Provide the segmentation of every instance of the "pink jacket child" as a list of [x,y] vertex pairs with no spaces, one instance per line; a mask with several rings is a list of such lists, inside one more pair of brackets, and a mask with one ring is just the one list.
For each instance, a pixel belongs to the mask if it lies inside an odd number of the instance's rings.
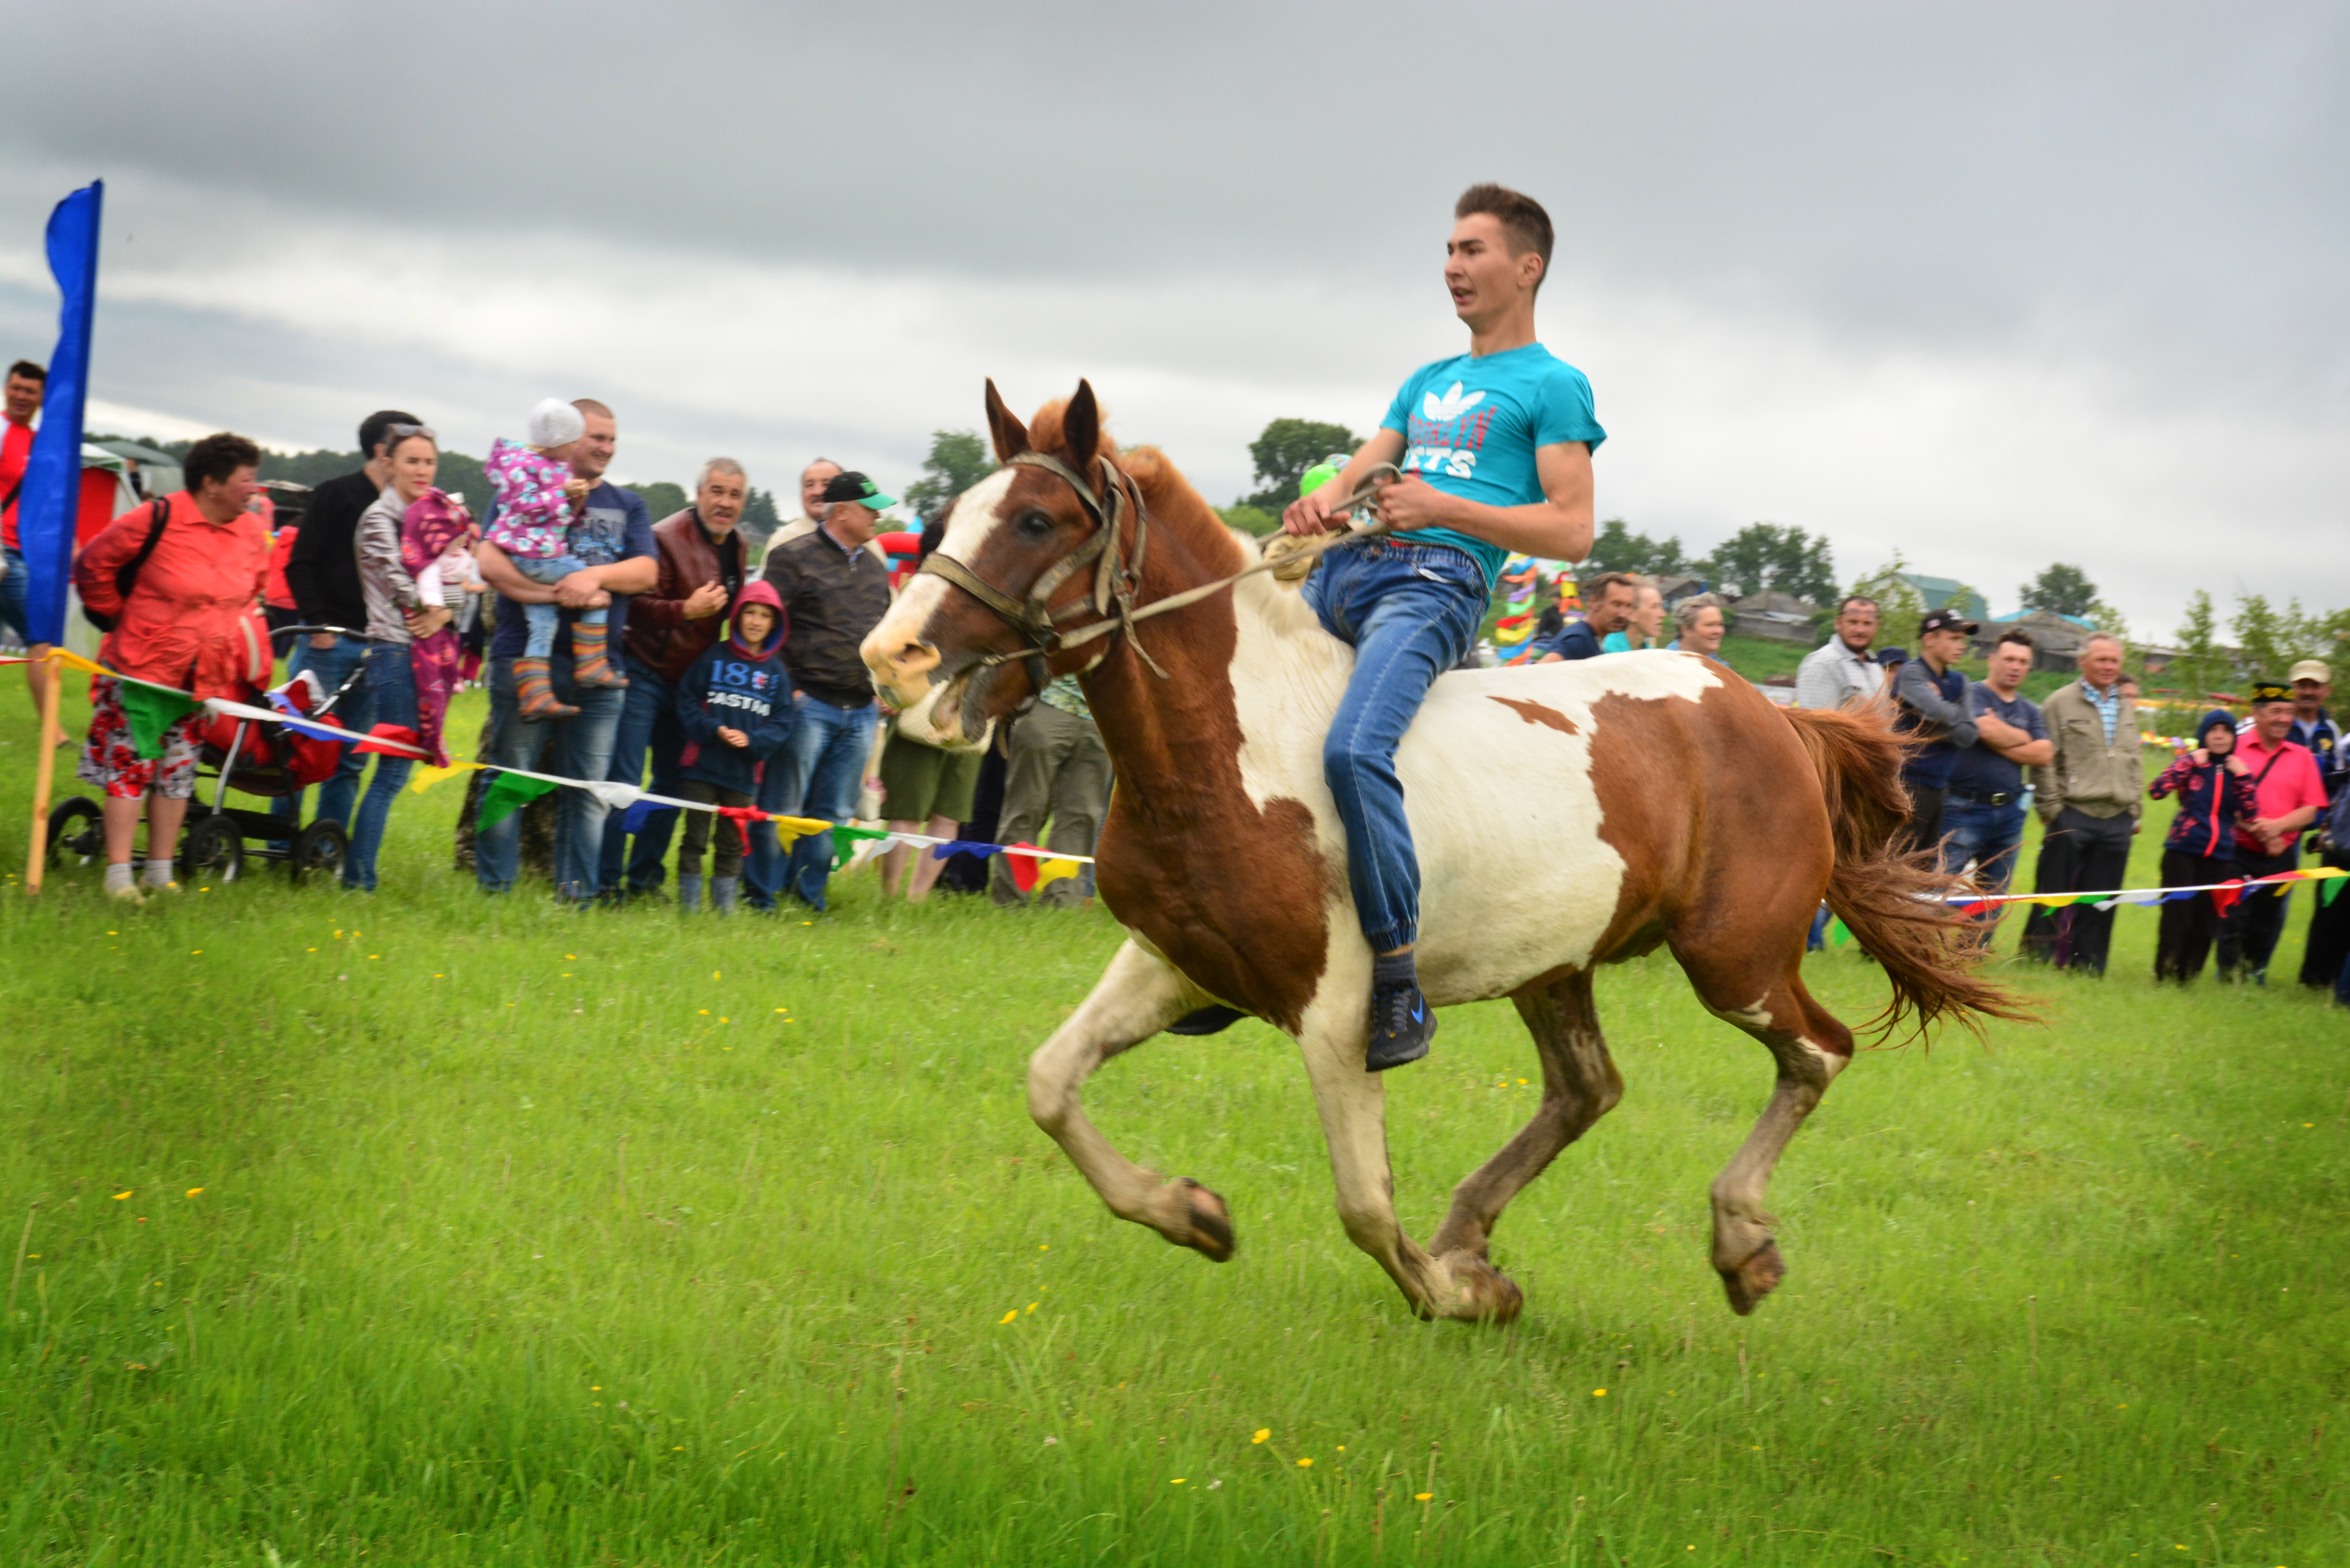
[[[484,542],[497,546],[526,579],[549,587],[586,566],[570,550],[569,536],[576,509],[584,500],[588,483],[572,474],[569,461],[585,433],[585,419],[577,408],[557,399],[546,399],[530,411],[528,446],[497,439],[484,466],[496,498]],[[522,605],[527,630],[525,652],[515,663],[519,715],[527,721],[571,718],[579,711],[556,700],[551,684],[551,658],[562,618],[557,605],[550,603]],[[581,689],[626,687],[628,680],[614,671],[609,657],[606,607],[598,607],[578,611],[571,633],[575,683]]]
[[[445,626],[426,637],[411,640],[410,652],[417,696],[420,736],[435,767],[449,765],[442,741],[446,710],[456,686],[462,652],[458,632]],[[473,520],[463,505],[441,490],[432,487],[410,504],[403,514],[400,545],[402,564],[413,577],[422,580],[452,545],[473,533]],[[434,597],[426,602],[435,606],[442,601]]]

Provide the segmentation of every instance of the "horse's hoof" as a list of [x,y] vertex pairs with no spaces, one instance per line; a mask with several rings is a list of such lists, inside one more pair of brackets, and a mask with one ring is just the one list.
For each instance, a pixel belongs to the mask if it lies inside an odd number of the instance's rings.
[[1721,1275],[1730,1307],[1740,1316],[1749,1315],[1783,1280],[1786,1268],[1774,1241],[1767,1241],[1734,1271],[1723,1272]]
[[1453,1321],[1472,1322],[1500,1326],[1515,1321],[1523,1308],[1523,1293],[1513,1282],[1480,1254],[1456,1253],[1439,1260],[1445,1271],[1444,1293],[1432,1313],[1422,1314]]
[[1236,1241],[1227,1206],[1218,1194],[1186,1177],[1176,1183],[1183,1200],[1184,1234],[1168,1238],[1176,1244],[1188,1247],[1218,1262],[1229,1261],[1236,1251]]

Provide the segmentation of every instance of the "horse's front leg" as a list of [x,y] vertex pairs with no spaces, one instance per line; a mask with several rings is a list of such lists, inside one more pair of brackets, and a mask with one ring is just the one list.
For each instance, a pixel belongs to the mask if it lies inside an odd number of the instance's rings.
[[1519,1292],[1504,1276],[1464,1254],[1457,1261],[1433,1259],[1403,1231],[1396,1217],[1384,1116],[1384,1079],[1364,1069],[1367,1031],[1368,964],[1365,961],[1355,973],[1335,961],[1296,1035],[1322,1120],[1331,1161],[1336,1208],[1350,1241],[1378,1261],[1420,1317],[1504,1322],[1517,1315]]
[[1232,1258],[1236,1244],[1227,1206],[1219,1196],[1187,1178],[1170,1180],[1125,1158],[1087,1118],[1081,1102],[1081,1086],[1102,1063],[1156,1033],[1209,1000],[1170,966],[1129,940],[1121,947],[1084,1004],[1033,1054],[1027,1089],[1032,1117],[1064,1150],[1115,1215],[1151,1228],[1170,1241],[1220,1262]]

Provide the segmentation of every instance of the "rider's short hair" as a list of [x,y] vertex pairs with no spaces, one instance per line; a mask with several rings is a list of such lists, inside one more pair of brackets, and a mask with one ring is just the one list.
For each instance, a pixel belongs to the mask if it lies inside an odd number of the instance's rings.
[[1996,640],[1994,647],[2012,643],[2021,646],[2029,652],[2036,651],[2036,644],[2028,631],[2019,627],[2010,627],[2003,630]]
[[26,359],[19,359],[9,367],[5,376],[10,379],[24,379],[45,384],[47,378],[47,371],[40,364]]
[[1456,201],[1455,221],[1479,213],[1494,216],[1503,231],[1513,257],[1532,251],[1539,254],[1544,265],[1534,285],[1536,293],[1547,277],[1555,244],[1555,230],[1550,217],[1539,202],[1523,193],[1492,182],[1472,185]]

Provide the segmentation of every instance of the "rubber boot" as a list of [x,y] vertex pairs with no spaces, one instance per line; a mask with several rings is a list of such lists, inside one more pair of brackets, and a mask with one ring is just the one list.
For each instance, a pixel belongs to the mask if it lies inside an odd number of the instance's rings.
[[713,877],[710,884],[712,905],[715,913],[722,917],[733,914],[736,907],[740,880],[738,877]]
[[677,907],[681,913],[698,913],[701,909],[704,877],[699,873],[681,873],[678,877]]
[[575,663],[575,682],[580,689],[625,689],[630,682],[613,669],[608,655],[608,625],[576,623],[570,630]]
[[567,720],[577,715],[579,708],[560,702],[554,695],[549,672],[549,659],[543,657],[522,656],[514,660],[519,717],[526,721]]

